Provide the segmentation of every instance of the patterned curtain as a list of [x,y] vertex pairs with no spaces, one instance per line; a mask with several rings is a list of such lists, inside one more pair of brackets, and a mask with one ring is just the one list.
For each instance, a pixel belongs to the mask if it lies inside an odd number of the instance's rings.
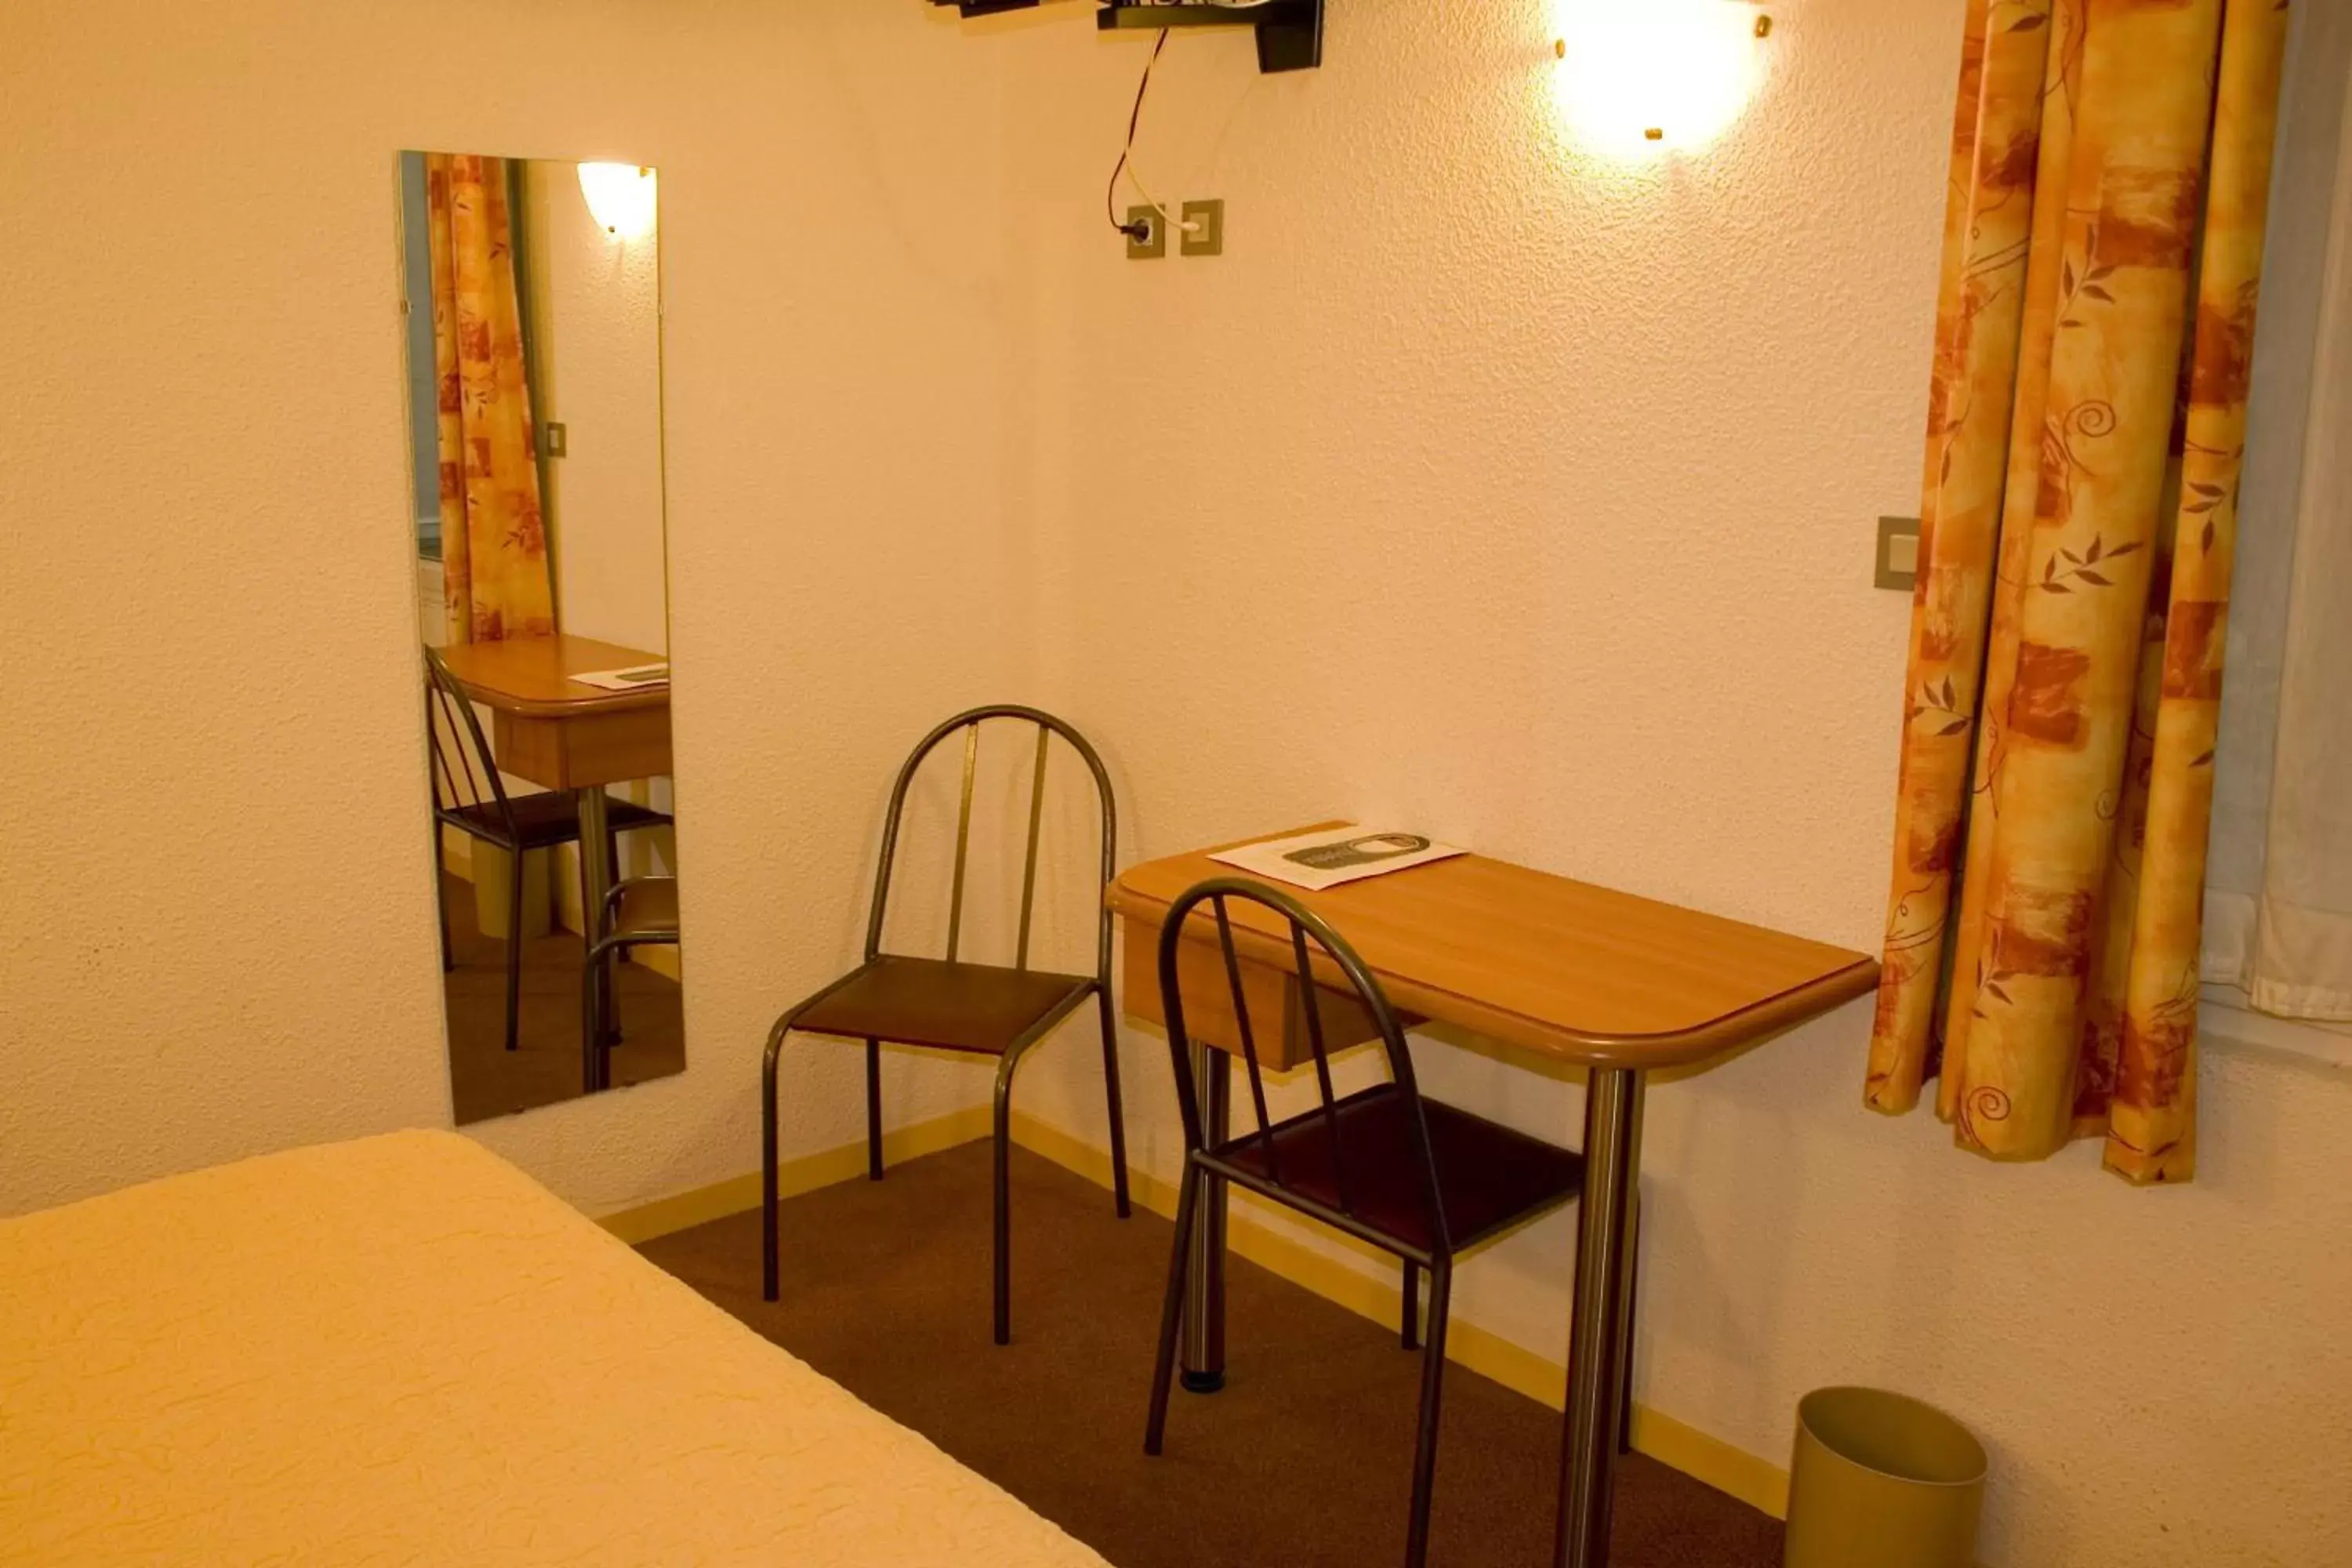
[[1940,1073],[1937,1107],[1962,1145],[2000,1160],[2042,1159],[2076,1137],[2105,1137],[2106,1166],[2137,1183],[2179,1182],[2194,1174],[2195,1035],[2200,905],[2247,389],[2287,0],[1969,0],[1946,225],[1886,946],[1864,1098],[1874,1110],[1902,1113]]
[[449,640],[461,642],[551,635],[556,630],[510,238],[506,159],[433,153],[425,158],[438,397],[439,497]]

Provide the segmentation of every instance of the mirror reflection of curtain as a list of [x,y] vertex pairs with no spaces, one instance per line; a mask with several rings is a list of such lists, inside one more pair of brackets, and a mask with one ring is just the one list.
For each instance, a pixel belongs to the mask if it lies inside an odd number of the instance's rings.
[[514,267],[506,159],[472,155],[426,154],[426,195],[433,281],[444,593],[453,643],[554,634],[553,591],[534,451],[533,425]]

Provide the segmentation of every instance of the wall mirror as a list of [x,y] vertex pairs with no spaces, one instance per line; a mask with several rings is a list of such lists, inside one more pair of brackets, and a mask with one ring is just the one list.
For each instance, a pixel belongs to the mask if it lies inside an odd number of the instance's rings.
[[455,1118],[461,1124],[675,1073],[684,1066],[670,738],[656,174],[640,166],[410,151],[398,163],[419,646],[417,666],[429,744],[418,792],[420,835],[429,825],[438,875],[444,992]]

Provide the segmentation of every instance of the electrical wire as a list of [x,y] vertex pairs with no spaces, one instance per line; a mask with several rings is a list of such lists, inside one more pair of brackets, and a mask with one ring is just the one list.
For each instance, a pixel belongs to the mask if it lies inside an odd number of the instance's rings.
[[1161,27],[1144,68],[1131,109],[1125,142],[1106,188],[1106,216],[1115,230],[1135,240],[1149,240],[1150,231],[1148,222],[1125,223],[1119,220],[1116,205],[1116,193],[1121,174],[1125,174],[1164,226],[1167,221],[1166,210],[1145,188],[1133,165],[1133,145],[1153,68],[1168,40],[1169,29]]

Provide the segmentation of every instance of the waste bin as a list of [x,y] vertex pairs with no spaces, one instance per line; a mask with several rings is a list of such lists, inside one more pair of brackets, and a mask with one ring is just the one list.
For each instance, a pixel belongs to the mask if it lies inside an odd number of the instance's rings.
[[1817,1389],[1800,1401],[1784,1550],[1784,1568],[1972,1568],[1988,1461],[1983,1446],[1958,1421],[1923,1402],[1897,1394],[1861,1386]]

